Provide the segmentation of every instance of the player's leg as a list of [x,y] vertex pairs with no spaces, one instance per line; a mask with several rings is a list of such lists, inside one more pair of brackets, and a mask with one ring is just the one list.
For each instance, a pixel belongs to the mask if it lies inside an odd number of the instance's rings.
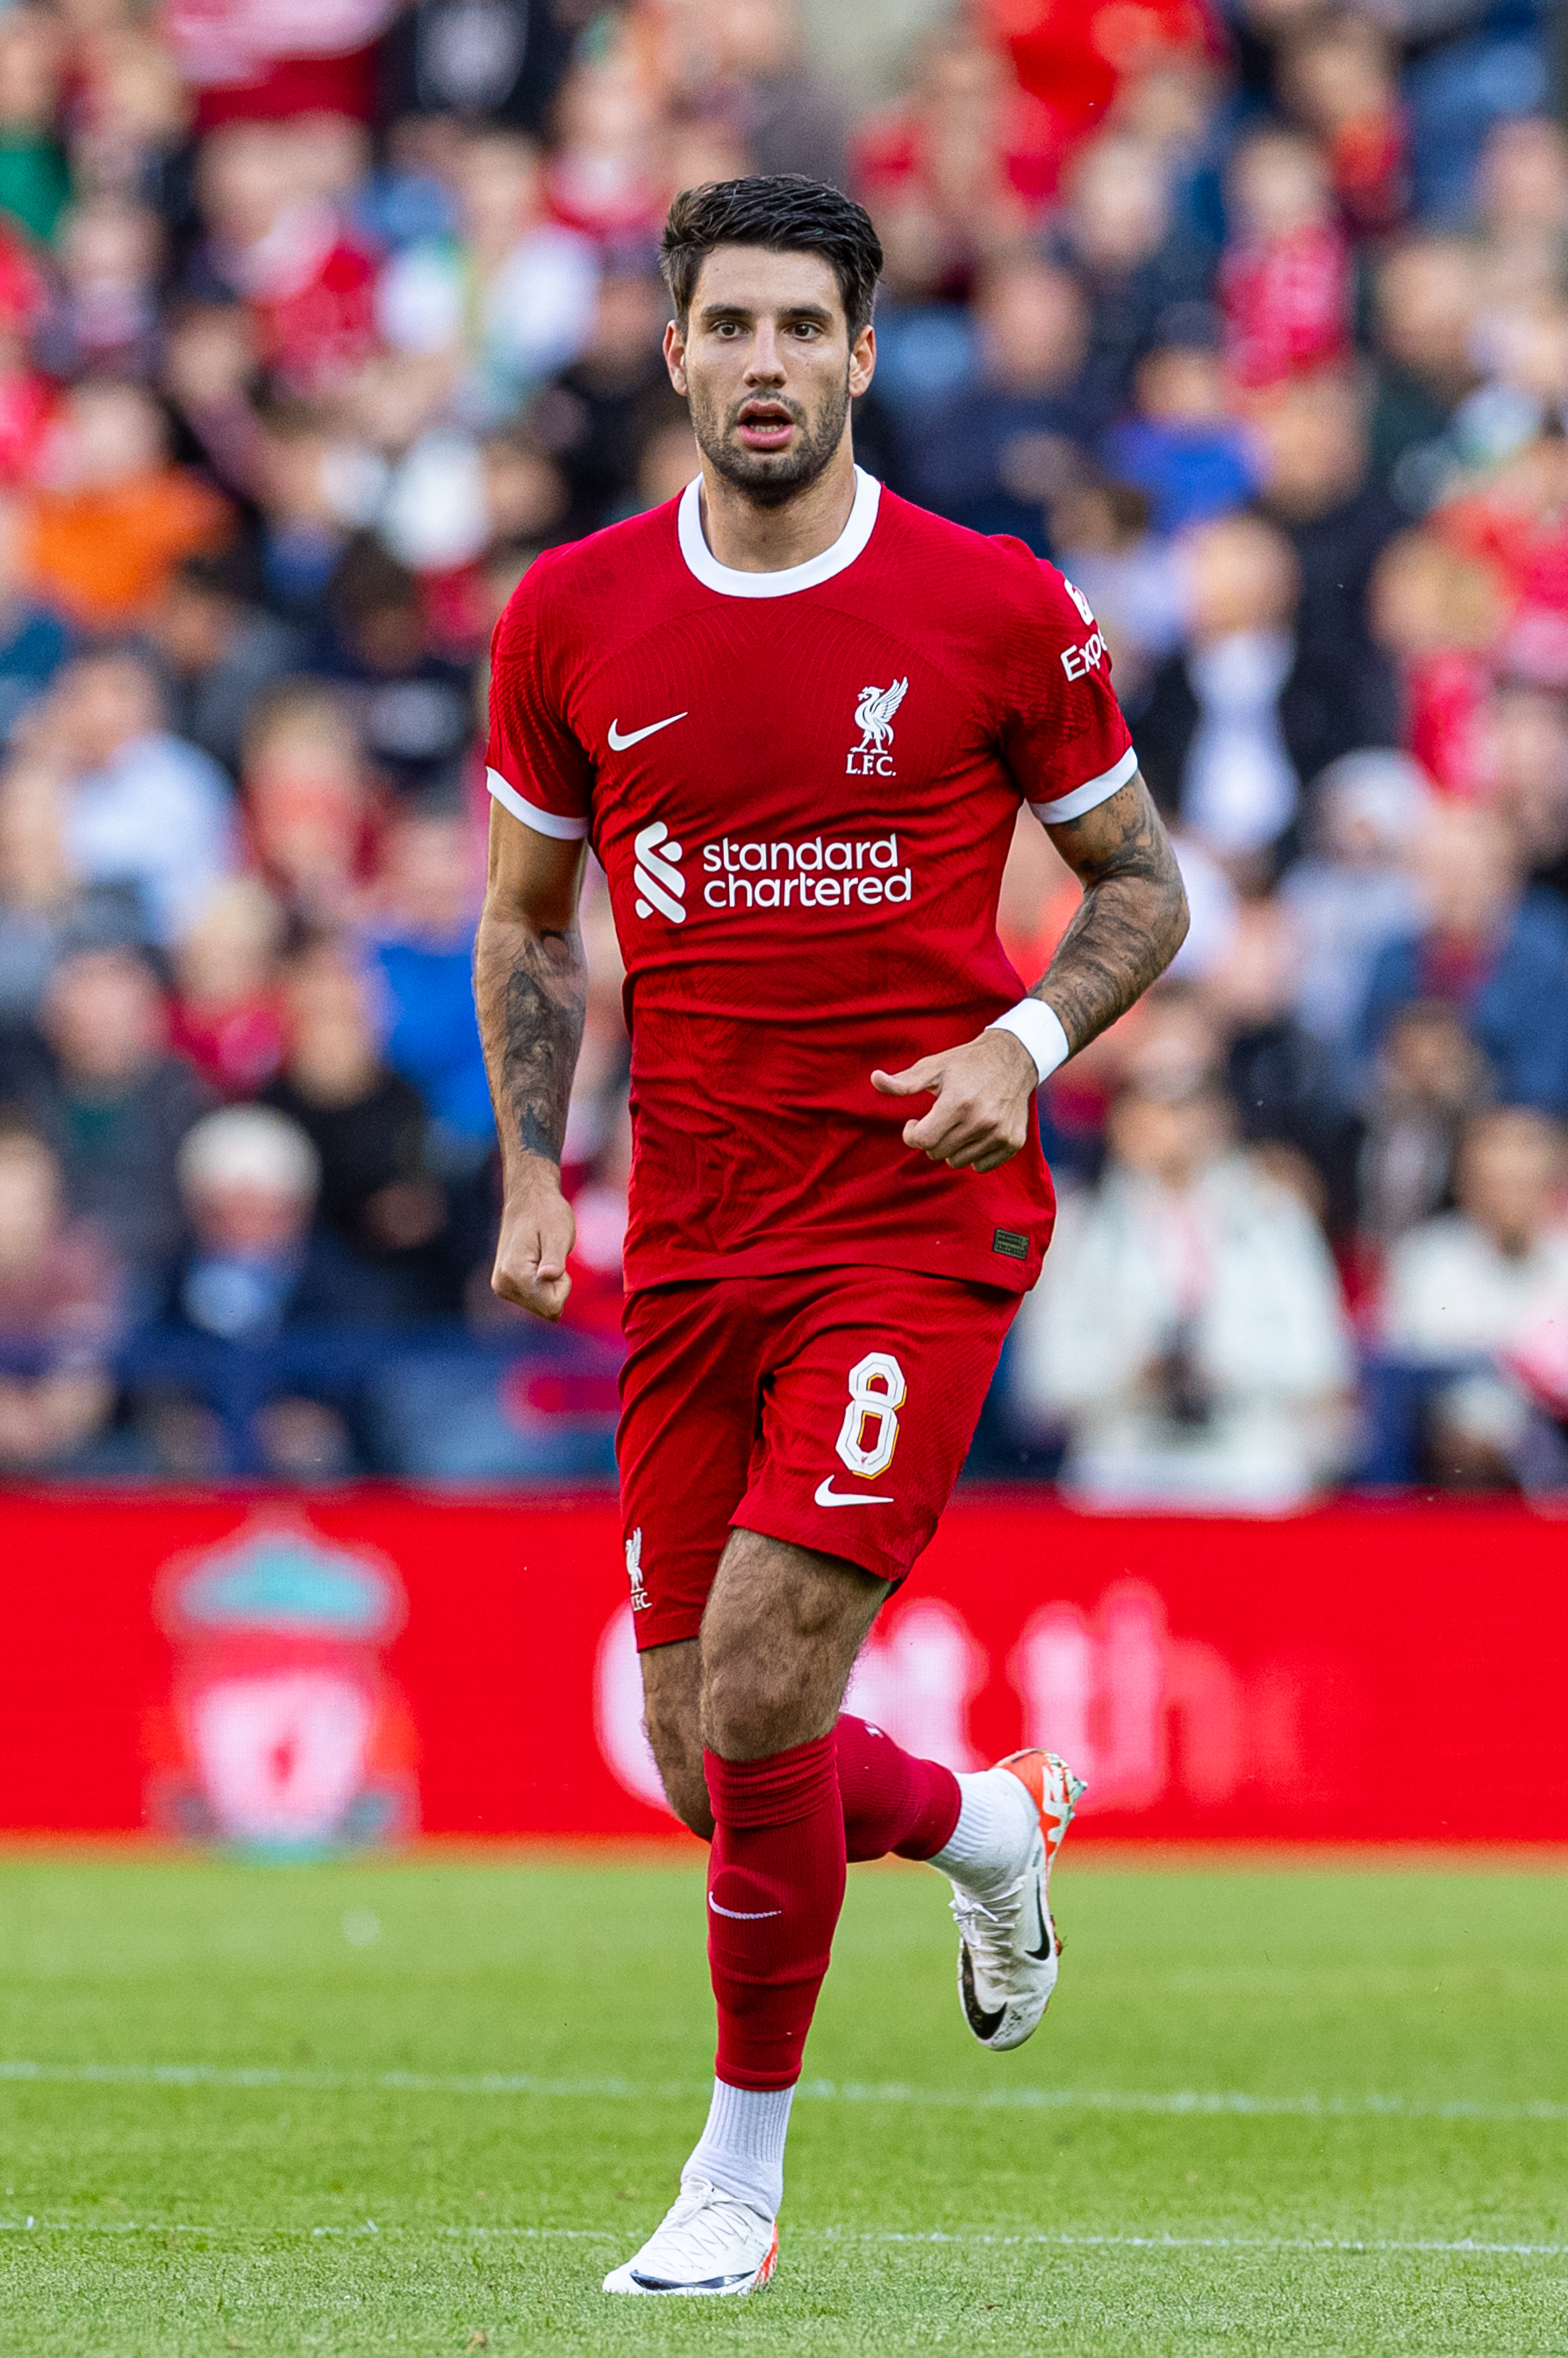
[[[768,1445],[757,1461],[736,1521],[806,1547],[835,1551],[889,1582],[902,1580],[932,1537],[963,1462],[1016,1306],[1016,1297],[992,1289],[903,1271],[855,1268],[815,1277],[795,1321],[791,1356],[773,1372],[764,1422]],[[1057,1947],[1046,1894],[1049,1872],[1081,1786],[1054,1757],[1033,1751],[957,1779],[871,1736],[863,1724],[844,1726],[838,1749],[846,1814],[862,1857],[882,1845],[928,1860],[951,1878],[960,1938],[959,1992],[968,2026],[981,2042],[998,2050],[1020,2045],[1039,2024],[1057,1978]]]
[[844,1821],[837,1778],[835,1722],[851,1667],[886,1585],[857,1566],[737,1528],[725,1549],[702,1623],[699,1704],[704,1768],[714,1823],[708,1881],[708,1950],[719,2021],[715,2084],[707,2126],[682,2172],[682,2196],[640,2253],[606,2279],[606,2289],[627,2292],[745,2292],[766,2281],[773,2263],[790,2106],[843,1895],[846,1866]]
[[[884,1731],[852,1714],[840,1713],[835,1724],[835,1752],[845,1826],[847,1858],[852,1863],[894,1855],[928,1861],[955,1835],[968,1785],[968,1848],[979,1856],[986,1842],[984,1785],[903,1750]],[[700,1722],[701,1663],[698,1640],[689,1639],[649,1648],[641,1654],[647,1733],[672,1810],[699,1838],[712,1840],[714,1823],[704,1767]]]

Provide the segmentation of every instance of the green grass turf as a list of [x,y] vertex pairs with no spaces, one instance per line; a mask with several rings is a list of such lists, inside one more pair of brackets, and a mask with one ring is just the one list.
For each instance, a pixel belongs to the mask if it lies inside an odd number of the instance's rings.
[[[660,2215],[703,2114],[710,2032],[697,1864],[422,1854],[400,1863],[278,1867],[93,1853],[0,1856],[0,2353],[32,2353],[491,2352],[1094,2353],[1568,2353],[1568,1883],[1560,1873],[1087,1865],[1068,1849],[1056,1886],[1067,1951],[1060,1994],[1036,2041],[1011,2059],[983,2055],[960,2026],[941,1886],[924,1870],[856,1870],[795,2115],[781,2266],[773,2287],[749,2303],[611,2302],[596,2288]],[[148,2080],[152,2066],[200,2066],[209,2076]],[[546,2084],[487,2091],[486,2073]]]

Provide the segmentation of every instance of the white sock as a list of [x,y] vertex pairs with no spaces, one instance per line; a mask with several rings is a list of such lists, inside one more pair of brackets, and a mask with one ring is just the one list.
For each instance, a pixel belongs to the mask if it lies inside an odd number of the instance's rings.
[[997,1895],[1013,1882],[1023,1870],[1038,1823],[1038,1814],[1024,1784],[1008,1769],[994,1768],[957,1777],[962,1799],[958,1821],[947,1844],[928,1862],[982,1899]]
[[682,2172],[682,2182],[700,2177],[772,2221],[781,2209],[783,2191],[783,2161],[795,2087],[773,2091],[750,2091],[728,2085],[716,2078],[707,2125]]

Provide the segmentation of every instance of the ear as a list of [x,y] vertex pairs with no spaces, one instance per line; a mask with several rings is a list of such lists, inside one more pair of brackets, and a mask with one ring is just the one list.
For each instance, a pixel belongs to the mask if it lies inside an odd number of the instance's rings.
[[868,389],[874,373],[876,360],[876,341],[874,327],[869,322],[857,335],[851,347],[849,384],[851,396],[857,398]]
[[686,332],[679,320],[671,320],[665,327],[663,347],[664,356],[672,384],[678,395],[685,398],[688,392],[685,363],[687,345]]

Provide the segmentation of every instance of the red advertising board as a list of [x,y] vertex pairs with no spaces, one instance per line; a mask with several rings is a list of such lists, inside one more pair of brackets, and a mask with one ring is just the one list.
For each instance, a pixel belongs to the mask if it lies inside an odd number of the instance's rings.
[[[103,1833],[153,1827],[275,1847],[425,1833],[475,1836],[654,1834],[667,1830],[643,1738],[618,1513],[610,1498],[446,1499],[367,1487],[322,1497],[8,1495],[0,1499],[0,1831]],[[962,1497],[904,1591],[884,1609],[850,1701],[910,1745],[963,1768],[1027,1741],[1049,1741],[1090,1778],[1082,1833],[1154,1839],[1568,1841],[1568,1527],[1519,1508],[1336,1506],[1284,1521],[1087,1518],[1037,1494],[996,1491]]]

